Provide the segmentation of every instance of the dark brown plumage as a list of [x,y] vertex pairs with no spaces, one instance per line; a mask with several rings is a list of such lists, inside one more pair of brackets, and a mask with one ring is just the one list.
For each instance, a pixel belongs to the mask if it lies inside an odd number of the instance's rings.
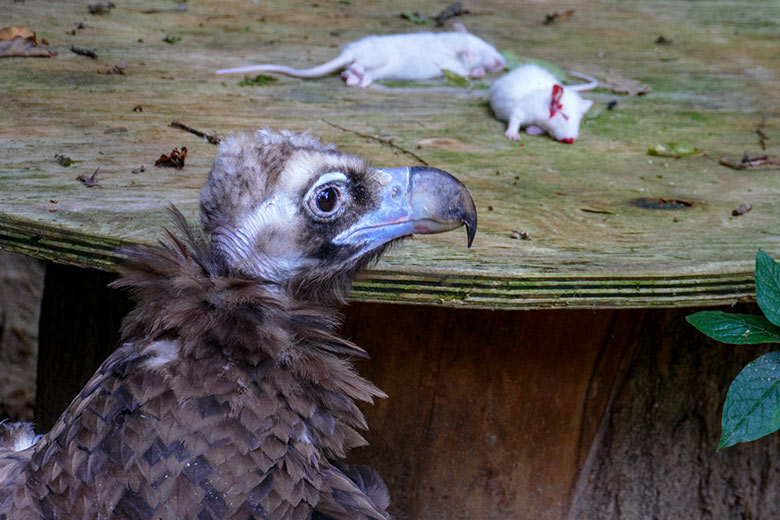
[[180,232],[168,234],[165,246],[129,248],[116,287],[127,288],[138,305],[123,322],[123,343],[102,365],[48,434],[36,441],[27,425],[6,426],[0,438],[0,520],[97,518],[145,520],[160,519],[387,519],[388,493],[378,475],[368,468],[337,466],[351,448],[366,443],[359,432],[368,428],[354,401],[368,401],[385,394],[355,372],[350,359],[366,355],[360,348],[335,334],[338,317],[332,305],[343,298],[355,273],[394,240],[416,232],[439,232],[466,223],[470,241],[476,226],[474,206],[464,187],[445,172],[431,169],[375,169],[357,157],[341,153],[308,135],[264,130],[230,137],[221,146],[201,198],[202,222],[210,242],[190,230],[179,212],[173,212]]

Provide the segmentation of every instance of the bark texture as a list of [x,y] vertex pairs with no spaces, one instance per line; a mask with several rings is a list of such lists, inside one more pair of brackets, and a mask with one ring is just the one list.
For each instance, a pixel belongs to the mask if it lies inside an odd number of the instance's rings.
[[0,251],[0,420],[4,419],[28,421],[32,419],[32,412],[35,399],[35,384],[34,377],[37,355],[38,333],[38,323],[44,276],[44,263],[22,255]]
[[[569,516],[570,519],[762,519],[777,518],[777,505],[780,499],[780,435],[774,434],[753,442],[716,451],[721,432],[720,421],[723,403],[731,381],[748,362],[776,348],[726,345],[707,339],[684,320],[693,310],[645,310],[642,332],[636,345],[627,345],[630,351],[613,394],[610,407],[581,476]],[[756,305],[746,305],[726,312],[757,312]]]

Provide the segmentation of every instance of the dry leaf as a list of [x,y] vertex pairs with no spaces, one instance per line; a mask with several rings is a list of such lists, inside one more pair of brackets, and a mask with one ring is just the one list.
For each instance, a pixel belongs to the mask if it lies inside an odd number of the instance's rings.
[[545,19],[543,23],[547,25],[560,21],[566,21],[570,19],[576,11],[573,9],[569,9],[563,12],[555,12],[545,15]]
[[111,74],[125,75],[126,64],[124,59],[120,59],[118,63],[107,70],[105,74],[113,75]]
[[86,177],[85,175],[81,175],[76,178],[83,182],[87,187],[91,187],[98,186],[97,176],[99,169],[98,167],[90,177]]
[[652,90],[650,86],[637,80],[631,79],[618,75],[608,75],[605,80],[598,86],[610,89],[615,93],[633,95],[643,95],[648,93]]
[[182,146],[181,152],[176,148],[169,154],[162,154],[159,159],[155,161],[155,166],[162,167],[172,167],[180,169],[184,167],[185,159],[187,155],[187,148]]
[[31,31],[27,28],[22,26],[8,26],[0,29],[0,41],[7,41],[11,40],[15,38],[32,39],[35,45],[37,45],[37,41],[35,33]]
[[532,239],[531,235],[527,231],[517,230],[512,230],[510,237],[514,239],[526,240],[530,240]]
[[11,26],[0,29],[0,57],[50,57],[57,53],[39,46],[35,33],[25,27],[19,26]]
[[434,138],[429,138],[423,139],[418,142],[419,147],[433,148],[450,151],[469,152],[478,151],[477,147],[468,144],[456,139],[450,138],[436,137]]

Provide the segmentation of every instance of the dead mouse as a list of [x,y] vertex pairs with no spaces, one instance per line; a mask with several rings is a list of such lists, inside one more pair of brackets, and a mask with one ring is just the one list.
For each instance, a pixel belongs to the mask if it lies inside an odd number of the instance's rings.
[[593,101],[582,98],[577,92],[595,89],[598,83],[593,77],[578,73],[571,73],[571,75],[590,82],[572,86],[562,86],[550,72],[535,64],[527,64],[517,68],[498,79],[490,88],[490,105],[497,118],[508,123],[505,135],[511,140],[520,140],[519,128],[525,127],[528,134],[537,135],[545,132],[558,141],[571,144],[578,137],[579,127],[582,117],[592,105]]
[[348,86],[366,87],[378,79],[413,80],[427,79],[442,76],[442,70],[447,69],[461,76],[482,77],[487,72],[496,72],[505,69],[505,61],[496,49],[481,39],[471,34],[460,24],[456,24],[456,31],[444,33],[415,33],[378,36],[372,35],[346,45],[338,57],[321,65],[308,69],[296,69],[282,65],[264,64],[218,70],[217,74],[256,72],[273,72],[301,78],[316,78],[344,69],[341,75]]

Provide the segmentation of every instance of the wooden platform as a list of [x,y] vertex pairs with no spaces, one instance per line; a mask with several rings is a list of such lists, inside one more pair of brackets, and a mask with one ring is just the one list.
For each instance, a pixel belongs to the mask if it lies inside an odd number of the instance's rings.
[[[732,377],[760,352],[715,344],[689,329],[684,319],[692,307],[754,301],[753,260],[758,247],[780,258],[780,169],[735,170],[718,164],[723,156],[737,162],[744,152],[780,157],[780,70],[777,3],[740,0],[669,1],[655,0],[551,2],[500,0],[464,3],[471,13],[456,19],[500,49],[604,78],[639,80],[653,89],[644,96],[622,95],[603,88],[584,95],[595,102],[572,146],[533,136],[511,144],[485,102],[494,75],[459,88],[443,79],[420,83],[388,82],[366,90],[345,87],[337,76],[309,81],[283,77],[267,86],[239,86],[242,76],[214,76],[217,68],[268,61],[307,67],[335,57],[339,46],[368,34],[435,30],[400,17],[403,12],[436,15],[447,2],[335,0],[188,1],[182,11],[170,0],[123,1],[105,15],[89,15],[86,2],[26,0],[3,5],[3,24],[28,26],[60,53],[52,59],[0,59],[0,247],[44,259],[48,266],[41,321],[37,421],[45,430],[115,344],[119,320],[130,305],[122,293],[104,290],[118,259],[114,248],[130,242],[155,243],[167,221],[166,208],[172,202],[196,223],[199,191],[216,151],[213,145],[169,125],[174,120],[217,135],[265,126],[306,130],[388,167],[425,162],[458,175],[471,189],[479,211],[479,231],[471,250],[462,231],[413,239],[392,252],[358,283],[342,331],[373,355],[359,369],[391,396],[367,409],[371,446],[354,452],[353,459],[372,463],[389,483],[394,517],[418,520],[495,519],[774,518],[780,491],[780,474],[770,465],[780,457],[780,435],[716,454],[720,406]],[[648,148],[670,142],[700,149],[704,153],[678,158],[648,156]],[[184,145],[189,151],[183,170],[153,167],[156,158]],[[72,53],[71,45],[97,49],[97,61]],[[99,186],[89,188],[75,177],[97,170]],[[57,153],[79,162],[65,168],[54,159]],[[575,12],[545,26],[546,14]],[[124,59],[125,74],[106,74]],[[512,239],[513,231],[529,233],[531,240]],[[744,203],[752,211],[732,215]]]
[[[387,166],[417,163],[412,156],[355,132],[380,137],[463,179],[472,191],[480,213],[479,235],[470,251],[460,233],[418,239],[395,251],[360,283],[354,298],[366,301],[423,303],[486,308],[601,308],[706,305],[752,299],[752,262],[757,248],[780,255],[776,224],[780,219],[780,169],[735,170],[719,165],[718,159],[762,152],[756,129],[765,117],[766,151],[772,158],[780,156],[777,112],[780,100],[776,35],[777,12],[769,2],[577,2],[557,4],[505,1],[480,2],[458,20],[501,50],[546,60],[568,70],[639,80],[653,88],[646,96],[619,95],[602,88],[585,96],[595,100],[575,145],[564,145],[543,137],[525,136],[521,144],[509,142],[484,101],[494,75],[461,89],[443,79],[422,84],[396,83],[365,90],[345,87],[337,76],[308,81],[283,77],[266,87],[239,86],[240,76],[214,76],[216,68],[266,61],[305,67],[335,57],[339,46],[367,34],[426,30],[398,16],[403,12],[436,13],[444,6],[433,2],[292,2],[278,1],[188,2],[186,11],[144,14],[142,10],[175,8],[171,1],[122,2],[106,15],[89,15],[85,3],[23,1],[6,8],[4,23],[28,26],[60,53],[52,59],[0,59],[0,190],[0,247],[74,265],[113,269],[117,244],[154,241],[166,223],[165,206],[173,202],[196,221],[198,192],[216,149],[195,136],[169,126],[173,120],[219,135],[264,126],[305,129]],[[706,154],[679,159],[648,156],[647,148],[668,142],[697,147]],[[190,151],[183,171],[152,166],[158,156],[184,145]],[[575,9],[570,19],[543,25],[546,13]],[[88,188],[74,177],[91,174],[98,168],[99,187]],[[97,49],[97,60],[72,53],[71,45]],[[81,162],[66,168],[54,161],[57,153]],[[105,73],[124,59],[125,75]],[[753,205],[749,214],[731,216],[741,204]],[[513,231],[527,231],[533,240],[513,239]],[[168,34],[182,39],[172,44],[162,41]],[[672,44],[655,43],[662,36]]]

